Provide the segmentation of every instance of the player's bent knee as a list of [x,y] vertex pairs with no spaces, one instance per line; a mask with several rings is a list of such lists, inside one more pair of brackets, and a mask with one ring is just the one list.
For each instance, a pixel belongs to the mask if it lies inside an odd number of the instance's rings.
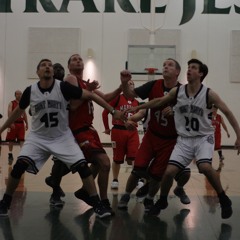
[[190,178],[191,174],[191,172],[190,168],[185,168],[183,169],[182,169],[177,173],[175,177],[174,177],[177,182],[179,179],[186,178]]
[[28,163],[23,161],[24,160],[17,160],[16,164],[14,166],[12,172],[11,170],[11,175],[13,178],[20,179],[22,175],[27,169],[29,165]]
[[92,176],[92,174],[91,170],[87,164],[88,163],[82,163],[78,165],[77,165],[75,169],[79,174],[82,179],[89,177],[91,174]]

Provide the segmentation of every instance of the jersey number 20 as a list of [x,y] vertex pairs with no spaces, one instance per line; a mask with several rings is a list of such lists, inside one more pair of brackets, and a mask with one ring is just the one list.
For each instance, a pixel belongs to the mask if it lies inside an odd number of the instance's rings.
[[193,118],[189,119],[189,118],[185,116],[186,123],[185,126],[186,130],[189,131],[193,130],[194,131],[199,131],[199,122],[197,118]]

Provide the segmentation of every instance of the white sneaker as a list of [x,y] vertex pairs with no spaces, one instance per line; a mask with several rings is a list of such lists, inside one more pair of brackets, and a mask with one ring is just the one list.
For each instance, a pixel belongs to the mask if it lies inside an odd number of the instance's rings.
[[111,184],[111,189],[118,189],[119,183],[117,180],[113,180]]
[[139,179],[138,183],[136,187],[138,189],[139,189],[144,186],[144,183],[142,179]]

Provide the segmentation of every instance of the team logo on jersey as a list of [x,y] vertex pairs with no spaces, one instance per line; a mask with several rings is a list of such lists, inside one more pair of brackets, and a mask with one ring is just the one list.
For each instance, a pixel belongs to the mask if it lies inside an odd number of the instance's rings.
[[133,102],[129,100],[128,99],[128,104],[131,104]]
[[214,144],[214,139],[213,135],[209,135],[211,136],[208,136],[207,140],[210,144]]

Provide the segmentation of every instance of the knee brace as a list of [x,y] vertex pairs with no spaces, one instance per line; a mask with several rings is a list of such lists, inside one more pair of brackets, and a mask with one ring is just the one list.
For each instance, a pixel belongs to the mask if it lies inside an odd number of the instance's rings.
[[16,179],[20,179],[22,175],[27,169],[29,165],[29,164],[21,160],[17,160],[16,164],[14,166],[12,171],[11,172],[11,176]]
[[79,174],[82,179],[89,177],[91,174],[92,176],[92,173],[88,165],[86,164],[88,163],[83,162],[85,163],[81,163],[77,165],[75,169]]

